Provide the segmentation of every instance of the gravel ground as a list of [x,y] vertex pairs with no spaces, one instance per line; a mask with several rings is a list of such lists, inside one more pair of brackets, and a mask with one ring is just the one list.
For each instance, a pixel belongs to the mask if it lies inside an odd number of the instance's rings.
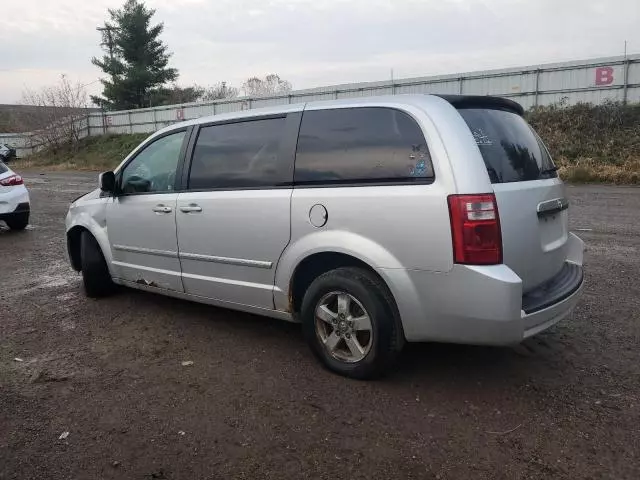
[[80,277],[67,265],[63,221],[69,202],[94,186],[95,174],[26,174],[33,201],[32,227],[19,234],[0,228],[0,479],[144,479],[371,478],[484,479],[548,478],[640,479],[640,369],[638,350],[640,335],[640,188],[592,186],[570,187],[572,227],[586,242],[586,291],[574,314],[557,326],[515,348],[486,348],[431,344],[409,345],[394,375],[378,382],[356,382],[325,372],[308,352],[296,325],[129,290],[99,302],[82,296]]

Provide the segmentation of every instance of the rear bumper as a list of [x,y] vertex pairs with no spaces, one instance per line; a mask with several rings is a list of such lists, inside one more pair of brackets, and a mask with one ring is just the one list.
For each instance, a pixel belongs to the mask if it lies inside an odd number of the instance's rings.
[[521,280],[507,265],[483,266],[455,265],[451,271],[444,273],[417,271],[381,269],[380,273],[390,286],[398,305],[407,341],[434,341],[483,345],[505,345],[517,343],[544,330],[563,319],[573,310],[581,295],[583,287],[582,265],[584,244],[577,236],[570,234],[567,261],[572,274],[565,277],[568,281],[547,285],[547,295],[539,294],[538,299],[544,301],[532,302],[531,293],[523,297]]
[[548,281],[531,291],[522,296],[522,309],[528,317],[535,313],[553,306],[572,296],[582,286],[583,280],[583,267],[574,263],[566,262],[558,274]]
[[9,190],[0,192],[0,217],[22,212],[29,211],[30,199],[27,189],[23,186],[18,186],[14,187],[9,187]]
[[30,203],[21,203],[17,205],[15,210],[11,212],[5,213],[0,214],[0,221],[5,220],[10,220],[10,219],[20,215],[29,214],[30,212]]
[[562,320],[571,313],[581,296],[584,284],[583,277],[581,276],[579,286],[568,296],[554,304],[548,307],[530,314],[523,314],[522,319],[524,330],[522,339],[528,338],[541,332]]
[[30,213],[30,204],[28,203],[21,203],[16,206],[15,210],[14,210],[10,212],[0,214],[0,220],[4,220],[4,219],[13,217],[17,215],[28,213]]

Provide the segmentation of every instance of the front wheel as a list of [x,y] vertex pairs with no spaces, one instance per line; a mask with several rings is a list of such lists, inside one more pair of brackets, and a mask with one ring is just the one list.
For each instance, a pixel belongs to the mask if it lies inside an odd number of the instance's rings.
[[374,378],[386,372],[393,364],[402,347],[403,339],[399,320],[396,315],[393,300],[381,280],[371,272],[358,268],[341,268],[325,273],[312,282],[304,297],[301,312],[305,337],[313,352],[328,369],[345,376],[360,379]]
[[84,231],[81,236],[81,269],[85,292],[88,297],[95,298],[107,296],[115,290],[115,285],[112,280],[104,257],[97,241],[90,232]]

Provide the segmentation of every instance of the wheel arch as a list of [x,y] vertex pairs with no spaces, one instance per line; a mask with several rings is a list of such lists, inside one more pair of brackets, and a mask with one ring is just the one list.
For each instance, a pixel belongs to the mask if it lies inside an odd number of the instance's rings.
[[288,297],[288,308],[293,317],[298,319],[303,299],[308,288],[317,277],[329,271],[343,267],[356,267],[367,271],[379,280],[382,286],[386,291],[394,317],[397,323],[399,336],[398,341],[401,345],[405,340],[404,328],[397,300],[387,280],[371,265],[365,261],[351,254],[328,250],[313,253],[303,258],[294,269],[289,282]]
[[306,291],[315,278],[331,270],[343,267],[354,267],[361,268],[368,271],[377,277],[388,290],[388,286],[385,281],[371,265],[364,261],[350,254],[328,250],[310,254],[301,260],[294,269],[289,282],[288,290],[289,294],[290,311],[295,314],[299,313],[303,298]]
[[113,277],[112,255],[106,229],[100,226],[100,224],[87,213],[83,211],[73,222],[68,223],[67,234],[67,248],[72,268],[79,272],[81,267],[80,254],[80,239],[83,232],[88,232],[95,238],[99,246],[104,257],[110,272]]
[[393,291],[387,280],[382,273],[384,268],[403,268],[398,259],[381,245],[368,238],[353,232],[334,230],[330,231],[317,231],[293,241],[285,250],[281,256],[276,268],[274,296],[274,306],[278,310],[295,313],[292,300],[294,296],[292,287],[295,276],[300,274],[300,266],[307,267],[318,259],[324,259],[334,268],[341,266],[360,266],[369,270],[382,279],[387,288]]
[[76,225],[67,231],[67,249],[68,255],[72,268],[76,271],[80,272],[82,267],[81,256],[81,237],[83,232],[88,232],[90,233],[88,229],[80,225]]

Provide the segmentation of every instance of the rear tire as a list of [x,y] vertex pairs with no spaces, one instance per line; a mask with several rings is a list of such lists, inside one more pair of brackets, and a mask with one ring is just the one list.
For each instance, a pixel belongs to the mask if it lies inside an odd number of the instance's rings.
[[381,280],[371,272],[361,268],[347,267],[328,271],[313,281],[306,292],[302,303],[301,314],[305,339],[313,352],[326,368],[341,375],[357,379],[372,379],[385,374],[393,365],[403,346],[404,338],[392,297]]
[[90,233],[85,231],[81,236],[81,269],[85,292],[88,297],[97,298],[106,296],[114,292],[115,286],[110,275],[107,265],[99,245],[96,240]]
[[29,222],[29,212],[25,212],[23,213],[18,213],[13,215],[5,220],[6,223],[10,229],[15,230],[24,230],[27,226]]

